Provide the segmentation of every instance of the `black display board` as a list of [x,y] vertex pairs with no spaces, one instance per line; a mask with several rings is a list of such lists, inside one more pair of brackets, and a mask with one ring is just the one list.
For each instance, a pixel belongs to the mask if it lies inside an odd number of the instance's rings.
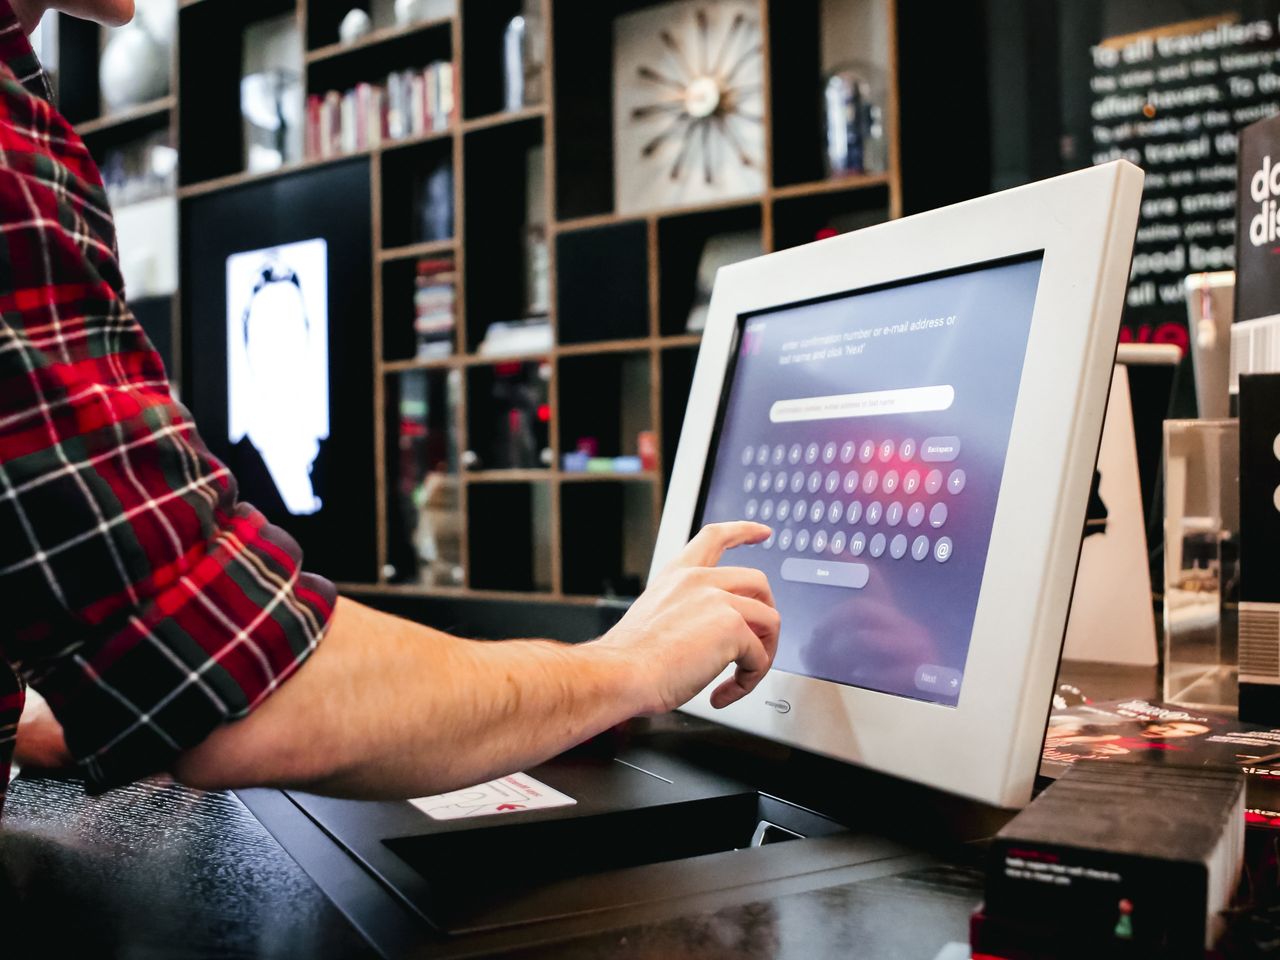
[[1183,278],[1190,273],[1234,268],[1237,134],[1245,125],[1280,112],[1280,0],[1058,0],[1056,4],[1062,122],[1060,148],[1064,170],[1121,157],[1143,166],[1147,176],[1122,340],[1188,344]]
[[[240,495],[300,541],[307,569],[340,581],[376,580],[376,489],[371,298],[372,270],[369,170],[367,159],[358,159],[185,200],[182,215],[182,290],[185,325],[184,397],[210,450],[230,467],[240,483]],[[252,374],[263,385],[237,406],[235,418],[229,409],[229,367],[240,364],[237,383]],[[299,437],[309,444],[299,469],[297,451],[265,452],[274,441],[288,448]],[[281,390],[278,384],[290,377],[301,385],[297,391]],[[275,416],[277,422],[254,433],[253,424]],[[305,355],[311,366],[299,374],[295,360]],[[275,397],[284,415],[261,397]],[[296,480],[288,497],[286,475]],[[296,483],[302,483],[306,495],[296,496]]]
[[1237,279],[1234,304],[1236,321],[1247,321],[1280,313],[1280,232],[1280,115],[1254,124],[1241,133],[1239,148],[1239,212],[1236,244],[1237,258]]

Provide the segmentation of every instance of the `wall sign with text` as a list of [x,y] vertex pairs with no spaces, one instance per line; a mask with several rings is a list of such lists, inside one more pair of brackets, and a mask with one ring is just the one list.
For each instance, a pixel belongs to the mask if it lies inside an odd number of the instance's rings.
[[1145,168],[1147,175],[1122,339],[1187,344],[1184,277],[1191,273],[1235,268],[1237,148],[1240,129],[1280,112],[1280,14],[1279,10],[1251,18],[1235,12],[1155,26],[1141,31],[1107,38],[1091,47],[1089,159],[1096,164],[1123,157]]

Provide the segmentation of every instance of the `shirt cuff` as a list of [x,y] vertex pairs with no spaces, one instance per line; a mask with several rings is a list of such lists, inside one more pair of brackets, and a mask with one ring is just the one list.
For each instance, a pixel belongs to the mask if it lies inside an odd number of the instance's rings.
[[331,617],[337,593],[328,581],[301,571],[301,550],[291,536],[242,503],[185,573],[158,593],[118,631],[101,641],[82,646],[43,686],[59,693],[48,698],[64,728],[68,748],[82,768],[91,792],[99,792],[169,768],[179,754],[198,745],[218,726],[245,716],[294,673],[320,642]]

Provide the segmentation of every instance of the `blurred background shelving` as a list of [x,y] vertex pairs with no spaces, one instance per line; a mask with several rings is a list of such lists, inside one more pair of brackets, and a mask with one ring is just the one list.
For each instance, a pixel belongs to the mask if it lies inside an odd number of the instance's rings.
[[[901,215],[903,205],[898,126],[897,5],[893,0],[695,0],[667,4],[626,0],[229,0],[152,0],[139,4],[157,62],[154,88],[133,105],[105,103],[98,79],[110,32],[59,16],[55,39],[60,104],[106,171],[123,171],[119,150],[133,150],[152,183],[141,199],[116,200],[123,249],[145,245],[135,308],[180,386],[194,343],[179,288],[181,219],[191,203],[360,157],[369,170],[374,437],[377,562],[368,581],[341,585],[353,595],[500,598],[582,604],[643,589],[716,266]],[[327,96],[393,97],[397,78],[434,71],[439,112],[422,126],[380,130],[322,146],[310,127]],[[881,126],[865,172],[832,175],[827,168],[823,86],[848,63],[863,74]],[[669,83],[686,55],[691,74],[741,72],[724,82],[716,125],[730,128],[717,148],[697,145],[698,135],[639,122],[690,95]],[[515,102],[504,72],[504,49],[517,16],[524,16],[526,76]],[[265,137],[245,104],[253,95],[275,106],[283,124]],[[159,233],[155,211],[129,236],[130,207],[160,200],[170,218]],[[628,103],[617,77],[626,75],[656,104]],[[696,24],[709,17],[712,44],[699,55]],[[664,33],[685,45],[679,55],[663,54]],[[282,90],[303,104],[301,117],[288,115]],[[643,82],[645,68],[666,78]]]

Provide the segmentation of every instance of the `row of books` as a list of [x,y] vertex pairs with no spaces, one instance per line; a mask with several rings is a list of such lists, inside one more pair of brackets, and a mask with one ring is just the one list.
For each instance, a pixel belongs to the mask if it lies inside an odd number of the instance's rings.
[[457,104],[455,74],[452,62],[437,61],[420,70],[405,70],[390,73],[383,84],[361,83],[344,92],[332,90],[322,95],[308,96],[305,148],[307,158],[328,158],[371,148],[380,144],[444,129],[456,120]]

